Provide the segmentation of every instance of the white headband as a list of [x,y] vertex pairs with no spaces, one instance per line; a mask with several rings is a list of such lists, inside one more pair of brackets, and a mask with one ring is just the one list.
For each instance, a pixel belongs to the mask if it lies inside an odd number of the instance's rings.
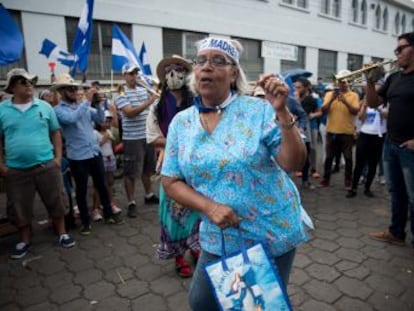
[[207,38],[202,40],[199,45],[198,50],[198,52],[205,50],[211,50],[211,49],[220,51],[224,53],[230,57],[238,64],[239,62],[239,52],[235,46],[228,40],[220,38],[209,37]]

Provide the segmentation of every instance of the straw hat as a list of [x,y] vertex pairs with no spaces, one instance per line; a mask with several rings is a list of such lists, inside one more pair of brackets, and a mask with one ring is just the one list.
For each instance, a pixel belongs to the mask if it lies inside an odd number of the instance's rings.
[[49,88],[52,90],[59,90],[60,88],[72,86],[80,86],[80,84],[75,82],[75,81],[70,75],[65,73],[66,74],[62,74],[56,77],[56,79],[52,86]]
[[170,57],[168,57],[161,60],[158,64],[156,70],[157,75],[160,81],[160,82],[164,82],[165,78],[165,67],[172,64],[182,65],[186,70],[188,73],[192,71],[192,67],[190,62],[184,58],[178,55],[173,55]]
[[38,78],[36,75],[32,75],[28,73],[25,69],[21,68],[13,68],[15,69],[11,69],[7,74],[7,79],[6,84],[4,88],[4,91],[10,94],[11,93],[10,86],[11,86],[10,83],[13,77],[22,77],[34,83],[36,82]]

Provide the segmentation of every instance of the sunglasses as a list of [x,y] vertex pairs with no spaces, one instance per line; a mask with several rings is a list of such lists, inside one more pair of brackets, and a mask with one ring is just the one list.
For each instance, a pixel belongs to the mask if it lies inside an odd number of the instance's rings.
[[173,70],[175,70],[177,72],[184,72],[187,70],[183,67],[185,66],[175,64],[171,64],[167,66],[165,66],[165,72],[168,73],[172,71]]
[[203,66],[207,63],[214,67],[224,67],[230,65],[234,66],[235,65],[234,62],[232,62],[228,61],[225,57],[220,55],[216,55],[209,59],[205,56],[203,55],[199,55],[194,61],[194,65],[197,66]]
[[395,56],[396,55],[399,55],[402,51],[408,47],[412,46],[409,44],[404,44],[406,45],[401,45],[397,47],[394,51]]
[[15,83],[20,85],[27,86],[33,86],[34,84],[35,83],[31,80],[29,80],[25,78],[18,78]]
[[71,92],[75,92],[79,89],[78,88],[77,86],[66,86],[68,87],[64,87],[63,90],[66,91]]

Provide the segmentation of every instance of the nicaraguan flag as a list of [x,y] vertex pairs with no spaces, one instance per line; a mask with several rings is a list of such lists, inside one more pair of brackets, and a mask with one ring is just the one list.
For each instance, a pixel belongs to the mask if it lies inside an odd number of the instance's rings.
[[86,0],[86,2],[80,17],[78,25],[77,31],[73,45],[73,49],[72,50],[75,56],[75,62],[72,68],[71,75],[74,77],[76,74],[77,67],[82,73],[86,72],[88,64],[88,59],[91,41],[93,28],[92,21],[94,0]]
[[151,67],[148,60],[146,46],[145,48],[145,44],[143,41],[139,55],[139,59],[141,62],[143,66],[142,69],[143,74],[150,76],[152,76],[152,72]]
[[42,43],[41,49],[39,53],[44,55],[49,59],[57,61],[62,64],[69,67],[73,67],[75,60],[75,56],[62,49],[54,43],[48,39],[44,39]]
[[3,6],[0,2],[0,66],[10,64],[18,61],[21,57],[23,49],[24,43],[23,37],[16,23],[7,10]]
[[135,65],[139,67],[142,72],[143,70],[143,66],[139,59],[139,58],[134,47],[130,41],[122,31],[116,24],[113,24],[112,31],[112,69],[115,71],[121,71],[123,65],[127,63]]
[[139,77],[146,83],[148,87],[152,88],[151,80],[143,71],[144,66],[138,56],[134,47],[131,42],[117,25],[113,23],[112,32],[112,70],[117,71],[121,71],[124,64],[133,64],[137,66],[140,70]]

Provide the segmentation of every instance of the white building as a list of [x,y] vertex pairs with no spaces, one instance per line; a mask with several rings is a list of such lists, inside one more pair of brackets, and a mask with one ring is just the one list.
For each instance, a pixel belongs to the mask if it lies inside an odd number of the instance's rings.
[[[312,79],[321,76],[327,79],[336,71],[347,68],[353,70],[360,68],[365,61],[393,58],[398,34],[414,31],[414,2],[408,0],[204,0],[95,0],[93,41],[89,60],[88,79],[110,80],[111,62],[111,23],[116,22],[132,40],[137,50],[145,42],[153,72],[160,58],[174,54],[180,54],[190,59],[194,57],[194,42],[208,35],[239,38],[246,49],[241,62],[250,80],[254,80],[262,72],[277,72],[297,67],[304,68],[314,73]],[[22,66],[39,75],[41,81],[46,82],[50,79],[48,60],[38,53],[43,39],[48,38],[70,52],[79,16],[86,0],[2,0],[3,5],[13,14],[21,27],[25,40],[25,50],[22,60],[12,66],[0,67],[0,80],[5,80],[5,74],[11,67]],[[68,68],[57,64],[56,73],[67,72]]]

